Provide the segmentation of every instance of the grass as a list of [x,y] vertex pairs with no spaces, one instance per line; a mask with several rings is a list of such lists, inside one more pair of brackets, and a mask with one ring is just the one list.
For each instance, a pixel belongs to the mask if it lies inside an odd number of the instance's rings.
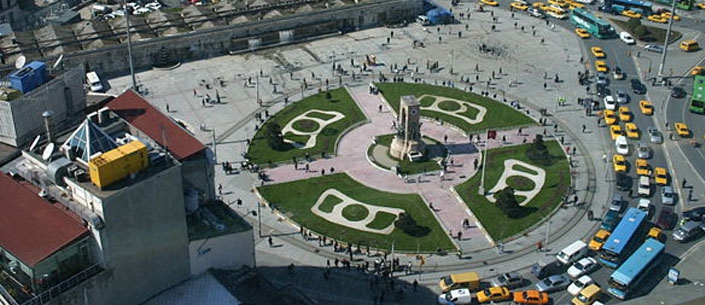
[[439,108],[445,111],[456,111],[460,109],[461,107],[462,106],[458,103],[457,102],[448,100],[444,100],[438,104],[438,108]]
[[391,224],[396,218],[396,215],[390,213],[384,212],[378,212],[372,222],[368,223],[367,227],[373,229],[381,229],[385,228]]
[[[395,246],[395,251],[416,252],[417,248],[422,252],[434,252],[439,248],[443,250],[450,250],[455,249],[449,238],[419,195],[415,194],[397,194],[385,192],[369,188],[355,181],[346,174],[339,174],[322,176],[309,179],[258,187],[258,190],[265,200],[276,205],[280,210],[294,221],[314,232],[324,233],[329,237],[345,242],[381,249],[391,250],[393,242]],[[417,238],[407,235],[397,228],[389,235],[360,231],[331,222],[312,213],[311,208],[323,192],[330,188],[335,188],[351,198],[370,205],[400,208],[413,217],[417,224],[430,228],[430,233],[423,237]],[[384,228],[396,215],[382,215],[378,214],[372,223],[372,227],[377,226]]]
[[296,130],[303,132],[312,132],[316,131],[319,127],[319,124],[315,121],[308,119],[302,119],[295,121],[292,125],[292,127]]
[[[542,189],[525,207],[530,213],[524,217],[517,219],[508,218],[495,204],[488,201],[485,197],[478,194],[480,182],[480,175],[476,175],[471,179],[455,188],[457,192],[476,216],[485,229],[495,241],[502,240],[520,233],[540,221],[551,213],[566,193],[570,185],[571,180],[569,166],[560,147],[556,141],[546,141],[545,143],[549,150],[550,154],[556,157],[551,164],[545,166],[536,164],[528,159],[525,154],[530,144],[493,149],[487,152],[487,166],[485,174],[485,190],[490,189],[496,184],[504,170],[503,161],[509,159],[516,159],[543,168],[546,172],[546,180]],[[518,201],[523,200],[522,196],[516,196]]]
[[347,206],[343,208],[342,213],[343,217],[350,221],[359,221],[365,219],[369,214],[369,212],[367,208],[362,205],[358,204],[353,204]]
[[[535,125],[536,123],[528,117],[505,104],[481,96],[473,93],[467,93],[461,90],[453,88],[421,84],[393,83],[376,83],[385,98],[393,109],[398,112],[400,97],[404,95],[413,95],[418,97],[426,94],[439,96],[471,102],[478,105],[486,107],[488,110],[484,117],[483,121],[477,124],[469,124],[465,121],[442,112],[427,110],[422,110],[422,115],[426,117],[437,118],[454,125],[466,132],[472,132],[483,131],[489,129],[504,129],[517,126]],[[425,97],[419,101],[422,106],[430,105],[436,100],[429,97]],[[475,118],[477,112],[468,111],[464,114],[471,118]]]
[[[327,100],[325,92],[306,98],[296,103],[291,104],[274,115],[260,128],[253,138],[251,144],[248,148],[247,154],[251,161],[257,164],[268,164],[274,162],[287,161],[295,157],[302,159],[306,152],[311,156],[317,156],[323,154],[334,154],[337,140],[346,129],[353,125],[366,120],[365,116],[344,88],[330,90],[331,100]],[[345,114],[344,118],[323,128],[317,137],[316,146],[306,149],[298,149],[290,144],[287,149],[279,151],[271,148],[265,135],[271,124],[278,124],[282,129],[290,120],[312,109],[327,111],[335,111]],[[288,134],[284,137],[299,143],[304,143],[308,140],[308,136],[296,136],[292,134]],[[327,114],[314,112],[307,114],[313,117],[330,118]]]

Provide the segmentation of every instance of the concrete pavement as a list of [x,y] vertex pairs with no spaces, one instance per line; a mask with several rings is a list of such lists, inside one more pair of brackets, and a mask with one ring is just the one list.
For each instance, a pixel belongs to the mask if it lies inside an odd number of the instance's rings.
[[[583,96],[584,90],[577,82],[577,72],[584,68],[577,58],[587,55],[572,32],[517,13],[513,20],[507,11],[495,9],[494,13],[472,13],[471,19],[449,26],[423,28],[416,24],[400,29],[376,28],[297,45],[238,56],[225,56],[202,61],[185,63],[173,71],[149,70],[137,74],[141,87],[149,93],[145,97],[162,110],[169,104],[172,117],[185,123],[198,139],[210,145],[215,137],[218,161],[240,162],[246,140],[254,135],[254,114],[266,110],[273,114],[283,107],[285,96],[290,103],[315,93],[328,78],[332,88],[339,86],[339,76],[331,70],[332,63],[339,63],[351,71],[350,59],[358,66],[365,54],[375,54],[382,65],[369,74],[358,74],[354,82],[348,75],[340,80],[356,95],[381,72],[389,75],[392,64],[418,67],[417,76],[427,83],[455,82],[456,86],[477,92],[488,90],[499,99],[517,100],[525,112],[538,121],[540,108],[549,112],[547,131],[550,137],[563,138],[565,146],[578,148],[574,158],[573,187],[581,204],[558,209],[551,218],[505,244],[503,253],[473,237],[462,243],[463,255],[428,256],[422,273],[400,277],[408,283],[415,279],[428,288],[419,296],[402,300],[386,299],[391,303],[428,304],[438,289],[438,277],[451,270],[477,270],[484,278],[512,270],[523,270],[546,255],[550,255],[577,239],[587,239],[598,223],[585,221],[584,213],[590,209],[598,216],[605,212],[613,181],[610,165],[602,161],[602,155],[608,153],[612,146],[597,125],[596,117],[587,117],[575,99]],[[316,241],[304,241],[297,230],[274,211],[263,210],[257,219],[250,212],[259,208],[251,190],[257,178],[247,173],[228,175],[217,170],[217,182],[223,184],[224,199],[230,203],[242,197],[244,206],[231,206],[253,224],[256,235],[274,235],[277,247],[271,247],[261,238],[256,248],[259,267],[271,267],[266,272],[276,283],[290,283],[334,304],[372,304],[372,296],[379,296],[379,288],[370,288],[368,276],[336,273],[337,282],[323,281],[322,274],[327,260],[346,257],[332,251],[332,247],[320,247]],[[394,177],[374,182],[374,186],[383,188],[394,183],[408,192],[420,186],[406,184]],[[119,93],[129,85],[129,76],[111,79],[112,93]],[[377,113],[375,100],[367,115],[380,115],[383,122],[379,128],[390,129],[391,113]],[[345,155],[355,147],[340,148],[338,157],[348,157],[353,164],[367,164],[361,155]],[[202,106],[201,102],[206,93],[214,97],[216,88],[224,103]],[[485,80],[501,68],[504,74],[489,87],[474,79]],[[438,60],[443,68],[439,73],[432,73],[424,66],[428,60]],[[351,165],[346,171],[360,181],[369,181],[362,171]],[[343,165],[319,160],[314,165],[343,171]],[[289,262],[304,267],[295,275],[284,273]],[[415,256],[402,255],[401,262],[412,261],[416,270],[419,266]],[[546,243],[547,253],[536,253],[535,246],[538,241]],[[495,54],[476,51],[483,44],[496,50]],[[452,202],[446,193],[428,195],[441,197],[438,202]],[[460,226],[460,219],[443,215],[451,225]],[[355,262],[372,261],[375,257],[356,255]],[[555,99],[560,96],[567,98],[566,106],[558,106]],[[465,172],[472,159],[469,154],[461,163]],[[425,48],[412,48],[414,39],[425,43]],[[337,303],[335,298],[344,288],[346,297]],[[551,79],[557,73],[564,82],[556,83]],[[392,30],[396,32],[390,44],[385,43]],[[278,179],[283,179],[275,169],[268,172]],[[301,90],[304,77],[311,86]],[[450,132],[449,137],[452,141],[461,136]],[[461,83],[460,77],[471,80],[471,84]],[[304,176],[313,174],[295,172],[288,174]],[[360,99],[375,98],[361,93]],[[253,83],[259,81],[259,85],[247,84],[248,77]],[[225,86],[219,86],[219,79],[225,80]],[[499,17],[497,24],[491,21],[492,17]],[[434,128],[425,133],[434,134]],[[360,138],[366,143],[372,140]]]

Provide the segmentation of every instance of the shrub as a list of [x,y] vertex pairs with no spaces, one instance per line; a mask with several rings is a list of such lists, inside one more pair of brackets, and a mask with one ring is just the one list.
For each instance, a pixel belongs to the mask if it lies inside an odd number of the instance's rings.
[[636,38],[641,40],[646,36],[650,33],[649,32],[648,30],[645,26],[641,25],[639,25],[633,28],[633,33]]
[[327,100],[331,100],[332,96],[330,91],[327,91],[325,95],[325,96]]
[[531,145],[527,150],[526,155],[529,159],[539,164],[546,165],[550,164],[552,157],[543,141],[543,135],[537,135],[534,141]]
[[408,235],[415,237],[422,237],[428,235],[430,232],[430,228],[418,225],[413,218],[408,213],[402,213],[399,215],[399,219],[394,222],[395,227],[399,229]]
[[633,18],[629,18],[629,19],[626,23],[626,28],[631,32],[633,32],[636,27],[641,26],[641,22],[640,19]]
[[525,213],[524,212],[522,207],[518,203],[514,194],[514,190],[510,187],[506,187],[500,191],[496,194],[497,206],[510,218],[514,219],[523,217]]
[[285,142],[284,141],[283,136],[281,132],[281,126],[275,123],[268,124],[268,129],[266,133],[267,142],[272,149],[279,151],[284,151],[290,149],[291,145]]

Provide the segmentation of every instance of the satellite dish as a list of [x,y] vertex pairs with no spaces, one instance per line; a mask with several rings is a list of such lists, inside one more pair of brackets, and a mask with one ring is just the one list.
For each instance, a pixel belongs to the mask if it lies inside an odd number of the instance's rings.
[[54,151],[54,143],[49,143],[42,153],[42,159],[46,161],[48,161],[53,153]]
[[52,67],[52,69],[56,69],[58,65],[59,65],[63,58],[64,54],[61,54],[57,60]]
[[15,64],[16,69],[20,69],[25,66],[26,61],[26,58],[23,54],[16,59]]
[[41,135],[37,135],[31,145],[30,144],[29,150],[30,152],[34,150],[40,139]]

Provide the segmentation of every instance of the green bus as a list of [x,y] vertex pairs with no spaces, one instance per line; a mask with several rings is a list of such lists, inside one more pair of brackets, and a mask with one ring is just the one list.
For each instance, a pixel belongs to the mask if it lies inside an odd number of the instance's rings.
[[606,38],[611,38],[615,36],[615,31],[613,27],[605,20],[599,18],[595,16],[589,12],[583,9],[579,8],[574,8],[571,12],[570,21],[576,26],[584,29],[588,32],[595,37],[603,39]]
[[705,76],[701,75],[696,75],[694,79],[693,89],[689,109],[691,113],[705,114]]
[[[692,10],[696,4],[696,0],[675,0],[676,1],[676,8],[682,9],[685,10]],[[668,5],[670,6],[674,0],[660,0],[656,0],[656,2],[661,4]]]

